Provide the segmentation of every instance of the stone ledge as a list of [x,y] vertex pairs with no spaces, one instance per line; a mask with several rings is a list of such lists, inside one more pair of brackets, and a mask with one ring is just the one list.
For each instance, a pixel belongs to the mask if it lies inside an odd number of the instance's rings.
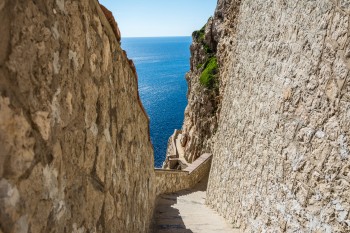
[[190,174],[200,167],[200,165],[204,163],[209,159],[211,159],[212,155],[208,153],[202,155],[198,158],[183,171],[188,171]]
[[175,192],[186,189],[191,188],[195,185],[204,177],[209,174],[211,163],[212,154],[204,154],[201,156],[184,170],[155,169],[156,181],[156,194],[158,195],[166,193],[170,193]]
[[166,173],[184,173],[189,174],[189,172],[184,170],[167,169],[165,169],[155,168],[157,169],[153,170],[157,173],[161,173],[165,172]]

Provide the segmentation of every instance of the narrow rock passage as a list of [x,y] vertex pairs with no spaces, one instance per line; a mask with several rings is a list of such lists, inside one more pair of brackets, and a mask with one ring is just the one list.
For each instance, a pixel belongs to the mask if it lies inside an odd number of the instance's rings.
[[205,205],[206,190],[208,177],[200,182],[197,186],[191,189],[185,190],[170,194],[165,194],[158,197],[156,210],[155,211],[155,220],[154,233],[236,233],[241,232],[236,229],[234,229],[216,212]]

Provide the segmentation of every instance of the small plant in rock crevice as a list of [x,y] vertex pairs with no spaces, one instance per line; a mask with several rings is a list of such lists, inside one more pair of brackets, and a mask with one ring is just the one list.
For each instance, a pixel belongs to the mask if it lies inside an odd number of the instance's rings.
[[209,89],[211,89],[217,86],[218,80],[217,78],[218,70],[217,58],[214,55],[212,58],[211,56],[203,66],[203,70],[200,77],[200,83],[204,86]]

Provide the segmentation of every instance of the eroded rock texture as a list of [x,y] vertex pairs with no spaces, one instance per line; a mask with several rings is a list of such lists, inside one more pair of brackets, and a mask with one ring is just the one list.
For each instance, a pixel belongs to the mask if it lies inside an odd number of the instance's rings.
[[153,164],[153,150],[149,139],[148,118],[138,100],[137,79],[131,63],[122,50],[112,28],[95,0],[72,1],[64,0],[36,0],[32,1],[0,0],[0,184],[0,232],[6,233],[15,232],[25,233],[52,232],[131,232],[147,232],[152,214],[155,195]]
[[[199,31],[194,32],[192,37],[193,41],[190,48],[191,52],[191,70],[186,74],[186,78],[188,86],[188,90],[187,94],[188,104],[185,110],[183,126],[182,125],[181,143],[182,149],[184,152],[184,157],[187,162],[191,163],[194,161],[204,153],[210,153],[212,145],[210,140],[212,136],[216,131],[217,127],[217,114],[220,103],[218,82],[215,83],[215,87],[209,88],[206,87],[200,83],[200,77],[206,63],[210,58],[211,56],[215,56],[215,52],[217,47],[216,43],[213,39],[211,30],[213,20],[211,17],[205,26]],[[167,158],[164,167],[171,167]],[[168,157],[172,148],[168,145],[167,155]]]
[[[185,117],[182,129],[182,142],[185,158],[189,162],[191,163],[204,153],[211,153],[213,146],[213,137],[216,133],[220,116],[220,111],[226,83],[228,68],[232,62],[230,55],[233,40],[233,36],[236,26],[235,21],[239,8],[239,4],[232,4],[228,1],[219,1],[214,16],[209,18],[205,26],[200,30],[193,33],[193,42],[191,46],[191,70],[187,73],[186,78],[188,85],[188,104],[185,111]],[[216,77],[211,85],[207,86],[200,81],[202,75],[205,69],[205,65],[213,58],[217,58],[218,67]]]
[[341,0],[299,1],[287,0],[275,1],[257,0],[227,1],[221,0],[216,13],[224,22],[222,30],[226,31],[231,42],[226,44],[225,53],[218,52],[221,69],[221,79],[226,80],[217,132],[214,140],[213,159],[207,194],[207,202],[234,225],[247,232],[350,232],[350,150],[349,146],[350,130],[350,30],[350,2]]
[[185,116],[182,128],[182,132],[184,151],[184,156],[187,161],[191,163],[204,153],[211,152],[211,144],[210,139],[217,129],[217,113],[219,102],[218,96],[219,92],[218,87],[207,88],[200,83],[200,77],[204,67],[210,56],[215,54],[216,46],[212,44],[212,36],[211,31],[213,18],[210,18],[202,30],[202,32],[195,32],[193,36],[193,42],[191,46],[191,70],[186,74],[186,78],[188,85],[188,92],[187,94],[188,104],[185,110]]

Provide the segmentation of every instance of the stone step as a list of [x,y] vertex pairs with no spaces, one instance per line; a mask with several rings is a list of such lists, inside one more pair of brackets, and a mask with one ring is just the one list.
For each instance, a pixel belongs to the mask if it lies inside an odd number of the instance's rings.
[[227,223],[223,217],[205,205],[207,177],[192,189],[185,190],[170,194],[165,194],[160,196],[157,201],[157,206],[155,212],[155,220],[154,233],[237,233],[241,231],[233,229],[231,225]]

